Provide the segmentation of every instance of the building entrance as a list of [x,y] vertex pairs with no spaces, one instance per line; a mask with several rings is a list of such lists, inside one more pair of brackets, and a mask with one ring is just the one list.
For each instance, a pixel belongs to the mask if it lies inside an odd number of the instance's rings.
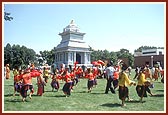
[[76,55],[76,61],[79,63],[77,64],[81,64],[81,56],[78,52]]

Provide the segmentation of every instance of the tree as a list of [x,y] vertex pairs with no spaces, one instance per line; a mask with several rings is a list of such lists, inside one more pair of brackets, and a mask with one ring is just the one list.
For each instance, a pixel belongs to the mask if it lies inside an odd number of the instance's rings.
[[5,48],[4,46],[4,64],[5,64],[9,63],[11,68],[13,68],[17,66],[17,67],[26,66],[30,64],[28,63],[35,62],[36,62],[37,58],[36,60],[36,54],[34,50],[32,49],[30,49],[24,46],[20,47],[20,45],[15,45],[15,44],[11,47],[12,46],[8,43],[6,46]]
[[14,18],[9,15],[12,13],[4,12],[4,17],[5,21],[9,21],[14,20],[12,19]]
[[38,57],[42,57],[38,60],[42,62],[43,60],[43,64],[45,62],[50,65],[52,65],[54,62],[55,57],[54,48],[50,51],[44,50],[45,51],[40,51],[40,56]]
[[[140,48],[133,50],[136,52],[142,52],[143,49],[157,49],[157,47],[153,46],[143,46],[139,47]],[[158,49],[165,49],[162,47],[158,47]]]

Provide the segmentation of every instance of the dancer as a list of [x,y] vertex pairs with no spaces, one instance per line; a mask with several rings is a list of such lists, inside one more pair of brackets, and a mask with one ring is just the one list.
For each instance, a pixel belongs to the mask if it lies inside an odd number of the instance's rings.
[[144,67],[141,67],[141,69],[137,79],[138,81],[138,85],[137,83],[136,89],[137,93],[140,98],[140,102],[142,102],[143,97],[147,97],[147,95],[146,91],[147,91],[152,95],[153,95],[148,87],[150,86],[148,85],[151,85],[150,81],[146,80],[145,77],[145,73],[146,69],[145,71]]
[[88,68],[87,72],[88,70],[88,74],[84,77],[88,78],[88,82],[87,85],[88,89],[88,93],[91,92],[92,89],[94,84],[94,76],[92,72],[91,68]]
[[135,85],[137,84],[133,81],[132,80],[131,81],[126,73],[127,68],[128,68],[126,64],[123,64],[122,66],[122,70],[119,74],[119,99],[123,101],[122,102],[121,106],[126,106],[125,101],[125,100],[127,97],[130,101],[129,96],[129,91],[127,86],[131,86],[132,84]]
[[60,87],[59,81],[61,78],[61,74],[60,76],[59,72],[57,68],[52,77],[51,85],[52,89],[53,92],[55,88],[57,92],[58,91]]
[[66,82],[65,83],[63,87],[63,91],[66,97],[69,97],[71,94],[72,85],[72,81],[69,73],[68,72],[67,68],[63,73],[62,75],[62,79]]
[[49,72],[47,68],[48,67],[44,67],[43,72],[43,78],[44,78],[46,83],[48,83],[49,76]]
[[15,67],[14,71],[13,69],[14,81],[14,92],[13,96],[15,96],[16,92],[19,92],[19,94],[22,86],[22,82],[19,78],[19,75],[23,73],[19,72],[18,67]]
[[42,74],[41,73],[36,71],[32,72],[30,72],[30,69],[25,69],[23,74],[21,75],[20,76],[20,80],[23,80],[23,85],[21,89],[21,93],[20,91],[22,97],[22,101],[24,102],[27,96],[27,91],[30,90],[29,98],[31,99],[32,97],[31,96],[34,92],[34,90],[32,82],[32,78],[34,77],[38,77]]
[[37,76],[37,84],[38,88],[37,93],[38,96],[42,96],[44,92],[44,86],[46,86],[46,84],[44,80],[43,79],[42,73],[38,78]]

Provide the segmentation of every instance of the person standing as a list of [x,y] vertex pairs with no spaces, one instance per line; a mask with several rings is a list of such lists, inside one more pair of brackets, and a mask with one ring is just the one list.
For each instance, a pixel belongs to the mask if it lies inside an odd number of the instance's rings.
[[43,78],[44,78],[46,83],[48,83],[49,76],[49,72],[47,67],[44,67],[43,72]]
[[112,86],[112,84],[114,76],[113,77],[115,69],[112,65],[114,64],[111,62],[110,62],[107,64],[106,73],[107,78],[106,76],[107,82],[105,92],[105,94],[108,94],[109,88],[111,92],[114,93],[115,93],[115,91]]
[[16,92],[20,92],[22,86],[22,82],[23,81],[19,80],[19,72],[18,67],[15,67],[14,71],[13,69],[14,81],[14,92],[13,96],[15,96]]
[[46,84],[44,80],[43,79],[42,75],[41,74],[38,78],[37,76],[37,84],[38,88],[37,93],[38,96],[42,96],[44,92],[44,86],[46,86]]
[[9,64],[6,64],[6,79],[9,79],[10,77],[10,71]]

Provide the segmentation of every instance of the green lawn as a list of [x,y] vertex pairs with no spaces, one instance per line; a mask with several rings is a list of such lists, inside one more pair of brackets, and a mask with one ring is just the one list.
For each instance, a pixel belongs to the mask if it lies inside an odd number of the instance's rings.
[[[156,94],[157,95],[151,97],[148,93],[148,98],[144,98],[144,102],[142,103],[139,102],[139,98],[137,94],[136,93],[135,86],[133,86],[129,87],[129,93],[130,97],[134,100],[131,102],[126,101],[126,105],[125,107],[121,107],[121,100],[119,100],[118,95],[118,91],[116,91],[116,94],[112,94],[109,90],[109,94],[104,94],[105,91],[106,81],[105,79],[98,79],[98,83],[97,87],[93,88],[92,92],[88,94],[86,85],[87,83],[87,79],[80,79],[78,86],[74,87],[74,91],[72,92],[71,96],[66,98],[61,90],[64,83],[60,80],[60,88],[58,92],[54,91],[54,92],[50,91],[52,90],[50,84],[51,80],[50,78],[49,82],[45,88],[45,93],[41,96],[36,96],[37,90],[36,82],[36,78],[33,79],[33,81],[35,92],[32,96],[32,100],[27,97],[26,102],[21,102],[21,98],[18,93],[14,98],[13,95],[13,76],[8,80],[4,80],[4,87],[2,87],[4,90],[4,106],[3,108],[4,112],[31,111],[35,111],[40,112],[44,111],[61,112],[69,111],[76,112],[88,112],[92,111],[99,112],[97,111],[106,112],[114,112],[129,111],[136,112],[134,111],[156,112],[165,112],[164,97],[164,84],[161,83],[160,80],[154,82],[155,88],[151,89],[154,94]],[[131,78],[135,77],[134,76],[134,72],[132,72],[132,74]]]

